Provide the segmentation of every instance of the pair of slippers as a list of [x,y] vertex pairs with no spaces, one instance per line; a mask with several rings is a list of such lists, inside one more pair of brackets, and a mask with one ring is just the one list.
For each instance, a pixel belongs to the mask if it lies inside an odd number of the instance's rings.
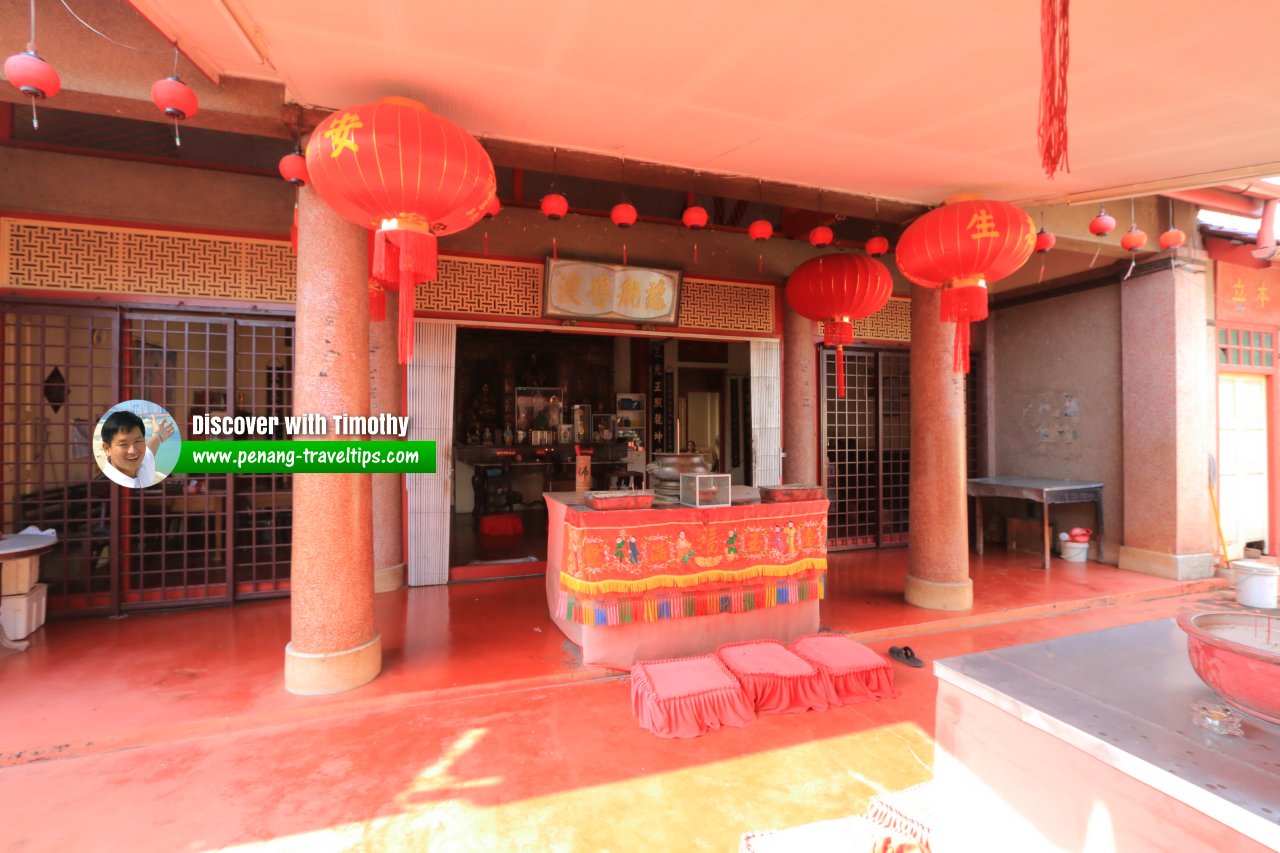
[[895,646],[889,649],[889,654],[891,658],[912,667],[918,668],[924,666],[924,661],[917,657],[910,646],[899,647]]

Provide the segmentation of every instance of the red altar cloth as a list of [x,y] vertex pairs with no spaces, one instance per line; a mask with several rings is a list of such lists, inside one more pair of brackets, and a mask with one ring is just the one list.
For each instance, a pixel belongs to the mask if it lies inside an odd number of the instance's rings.
[[728,641],[768,638],[786,641],[818,629],[818,602],[825,589],[827,500],[708,508],[680,508],[597,512],[580,505],[576,493],[546,494],[549,513],[547,587],[548,607],[557,626],[583,650],[584,663],[628,670],[635,661],[705,653]]

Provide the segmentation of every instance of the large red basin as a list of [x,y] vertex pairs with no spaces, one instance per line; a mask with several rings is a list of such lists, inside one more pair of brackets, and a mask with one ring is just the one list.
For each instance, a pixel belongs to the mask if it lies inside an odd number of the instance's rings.
[[1178,616],[1178,625],[1187,633],[1189,657],[1196,674],[1225,701],[1236,708],[1271,723],[1280,724],[1280,651],[1252,646],[1214,632],[1240,633],[1264,643],[1280,644],[1280,618],[1257,613],[1218,611]]

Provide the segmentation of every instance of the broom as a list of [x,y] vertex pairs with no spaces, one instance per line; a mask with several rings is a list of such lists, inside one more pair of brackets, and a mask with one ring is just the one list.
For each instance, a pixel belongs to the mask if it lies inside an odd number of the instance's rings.
[[1218,505],[1215,494],[1214,487],[1216,480],[1216,458],[1210,453],[1209,458],[1209,480],[1208,487],[1209,495],[1214,514],[1221,552],[1219,565],[1225,567],[1229,566],[1229,558]]

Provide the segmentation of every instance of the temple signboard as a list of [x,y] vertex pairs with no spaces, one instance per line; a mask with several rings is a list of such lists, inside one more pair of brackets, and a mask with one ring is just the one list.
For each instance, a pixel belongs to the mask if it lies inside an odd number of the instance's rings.
[[622,266],[567,259],[547,258],[542,311],[545,317],[645,324],[675,325],[678,321],[681,272],[674,270]]

